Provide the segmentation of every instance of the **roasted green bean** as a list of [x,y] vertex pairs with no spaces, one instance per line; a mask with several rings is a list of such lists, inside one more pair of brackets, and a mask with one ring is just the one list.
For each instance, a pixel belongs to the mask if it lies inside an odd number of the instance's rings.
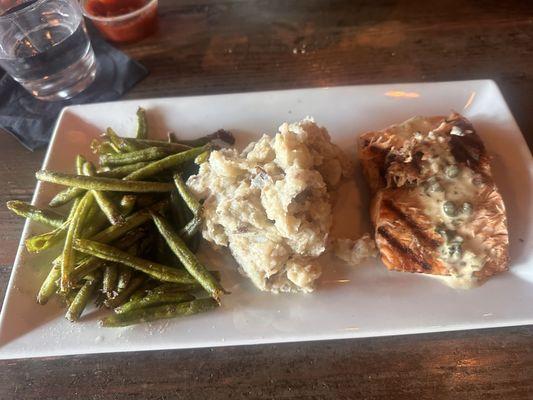
[[116,132],[110,127],[106,129],[105,137],[107,136],[113,145],[122,152],[130,152],[139,150],[143,148],[143,147],[127,141],[123,138],[116,134]]
[[[105,192],[98,190],[92,190],[91,192],[101,210],[107,218],[112,225],[122,224],[124,221],[124,217],[121,212],[110,198]],[[84,175],[89,176],[95,176],[95,170],[93,165],[89,162],[85,162],[83,167],[83,171]]]
[[86,281],[76,294],[69,307],[65,316],[69,321],[73,322],[77,321],[86,307],[95,291],[99,282],[98,278],[97,280],[90,280]]
[[65,217],[53,211],[49,210],[42,209],[22,201],[13,200],[6,203],[8,209],[14,213],[18,215],[27,219],[57,228],[61,227],[65,221]]
[[53,265],[49,273],[45,279],[37,295],[37,302],[42,305],[46,304],[51,297],[57,290],[57,282],[60,278],[61,274],[61,270],[60,265]]
[[84,194],[86,190],[81,188],[75,187],[70,187],[63,190],[58,193],[50,200],[49,205],[51,207],[58,207],[63,205],[77,198],[78,198]]
[[185,271],[180,270],[147,260],[137,257],[111,246],[86,239],[77,239],[74,244],[74,248],[79,251],[105,260],[121,263],[161,281],[181,283],[189,283],[194,282],[194,278]]
[[170,303],[179,303],[194,300],[194,296],[190,294],[182,292],[177,292],[175,293],[153,293],[146,296],[140,299],[131,299],[126,303],[114,309],[115,313],[120,314],[126,313],[136,309],[144,308],[152,306]]
[[207,150],[197,156],[194,161],[196,163],[194,164],[200,165],[207,161],[208,161],[211,151]]
[[62,256],[61,270],[60,291],[64,293],[67,291],[71,283],[70,276],[75,264],[73,244],[74,240],[80,236],[81,225],[94,199],[92,193],[88,193],[78,202],[80,203],[73,206],[73,211],[69,226],[65,237],[65,241]]
[[201,209],[201,205],[200,203],[189,190],[179,174],[174,174],[174,182],[179,193],[185,203],[195,217],[199,216]]
[[119,306],[123,304],[128,301],[132,294],[144,283],[146,279],[146,275],[141,275],[139,274],[131,279],[128,283],[128,285],[113,298],[104,300],[104,304],[109,308],[114,308]]
[[[102,260],[96,257],[86,257],[79,261],[72,274],[72,281],[78,281],[99,267],[103,264]],[[127,249],[141,239],[146,236],[145,230],[141,228],[131,230],[122,236],[117,240],[113,242],[114,246],[122,250]],[[106,240],[110,237],[102,237],[102,242],[110,242],[114,240]]]
[[139,163],[130,164],[108,169],[110,170],[98,170],[97,173],[98,176],[103,177],[115,178],[120,179],[144,167],[151,162],[137,162]]
[[173,185],[170,183],[135,181],[127,181],[118,179],[101,177],[93,177],[67,174],[41,170],[36,173],[37,180],[48,182],[90,190],[116,191],[121,192],[167,192],[173,189]]
[[199,154],[206,150],[206,147],[198,147],[179,153],[170,155],[159,160],[155,161],[132,173],[123,178],[125,180],[137,181],[152,176],[170,168],[175,167],[186,162],[194,159]]
[[140,107],[139,107],[136,114],[137,118],[137,125],[136,138],[139,139],[147,139],[148,135],[148,130],[146,114],[144,109]]
[[212,141],[216,140],[220,140],[231,145],[235,144],[235,139],[232,133],[223,129],[219,129],[213,133],[196,139],[190,140],[178,140],[178,143],[188,145],[192,147],[202,146]]
[[121,198],[120,203],[120,211],[123,216],[126,216],[130,214],[133,210],[135,208],[137,196],[135,195],[130,194],[126,194]]
[[221,285],[199,261],[193,253],[188,249],[186,245],[176,232],[175,232],[166,219],[156,213],[152,213],[152,218],[161,235],[163,236],[171,249],[181,262],[185,268],[202,286],[215,300],[219,301],[221,295],[225,293],[225,291]]
[[189,302],[150,307],[135,310],[121,314],[112,315],[102,320],[102,326],[107,327],[117,327],[126,326],[139,323],[190,315],[208,311],[217,307],[218,303],[214,300],[209,298],[194,300]]
[[150,147],[145,149],[134,151],[128,153],[112,154],[104,154],[99,157],[100,165],[105,166],[117,166],[137,163],[157,160],[165,157],[168,155],[168,151],[162,148],[158,147]]
[[167,149],[172,152],[179,152],[188,150],[192,147],[190,146],[177,143],[160,140],[143,139],[127,138],[123,138],[124,141],[132,145],[142,148],[155,147],[159,147]]
[[106,263],[104,269],[102,281],[102,291],[108,298],[112,298],[117,289],[118,273],[118,265],[115,263]]

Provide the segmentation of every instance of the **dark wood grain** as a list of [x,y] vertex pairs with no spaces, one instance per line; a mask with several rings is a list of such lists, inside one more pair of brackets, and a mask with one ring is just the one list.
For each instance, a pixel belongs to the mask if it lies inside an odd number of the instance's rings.
[[[531,148],[533,141],[533,3],[525,1],[489,1],[465,2],[454,0],[435,2],[403,1],[275,1],[160,0],[160,32],[140,43],[121,47],[147,66],[152,73],[125,97],[135,98],[371,83],[454,80],[484,78],[496,79]],[[231,399],[257,398],[280,399],[390,399],[458,399],[533,399],[533,327],[518,327],[502,329],[368,339],[245,347],[82,356],[28,360],[0,361],[0,399],[167,399]],[[33,174],[42,162],[44,151],[28,152],[6,135],[0,135],[0,204],[11,198],[30,200],[35,184]],[[9,215],[4,206],[0,206],[0,263],[1,297],[5,289],[23,222]]]

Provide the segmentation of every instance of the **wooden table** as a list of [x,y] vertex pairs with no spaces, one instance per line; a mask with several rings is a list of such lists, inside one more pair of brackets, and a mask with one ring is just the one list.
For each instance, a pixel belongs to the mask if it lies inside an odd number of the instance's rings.
[[[356,84],[489,78],[496,80],[531,147],[533,143],[533,3],[525,1],[505,2],[487,0],[470,4],[457,0],[436,2],[368,0],[364,1],[208,0],[160,0],[160,32],[146,41],[122,47],[132,56],[146,65],[152,73],[125,97],[133,98]],[[384,338],[225,348],[81,356],[0,362],[0,399],[167,399],[233,399],[256,398],[289,399],[311,398],[318,399],[380,399],[495,398],[516,399],[533,398],[533,327],[511,328]],[[30,200],[35,183],[33,173],[41,165],[45,150],[30,153],[7,135],[0,134],[0,263],[1,299],[4,294],[23,224],[22,220],[12,217],[3,205],[7,199]]]

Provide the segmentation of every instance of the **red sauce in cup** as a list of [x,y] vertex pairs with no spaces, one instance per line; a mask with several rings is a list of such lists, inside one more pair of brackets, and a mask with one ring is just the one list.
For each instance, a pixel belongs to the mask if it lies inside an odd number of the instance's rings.
[[84,5],[85,15],[90,19],[106,38],[116,42],[131,42],[143,39],[154,32],[157,27],[157,1],[149,0],[85,0]]

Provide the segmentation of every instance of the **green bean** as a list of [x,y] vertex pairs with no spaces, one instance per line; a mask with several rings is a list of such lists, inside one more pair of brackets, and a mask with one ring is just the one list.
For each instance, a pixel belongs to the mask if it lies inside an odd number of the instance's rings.
[[61,215],[53,211],[49,210],[42,209],[22,201],[13,200],[6,203],[8,209],[14,213],[20,216],[39,223],[51,226],[51,227],[58,228],[65,222],[65,218]]
[[[124,223],[124,218],[120,211],[106,193],[98,190],[91,190],[91,194],[92,193],[98,205],[111,224],[115,225]],[[84,175],[89,176],[95,176],[95,171],[94,166],[89,162],[85,162],[83,167],[83,171]]]
[[122,139],[127,143],[142,148],[155,147],[159,147],[167,149],[173,152],[178,152],[185,151],[191,149],[191,146],[185,145],[178,143],[171,142],[160,140],[144,139],[126,138]]
[[168,155],[168,151],[159,147],[150,147],[145,149],[134,151],[128,153],[114,154],[105,154],[99,157],[100,165],[105,166],[117,166],[131,164],[141,162],[152,161],[160,159]]
[[194,216],[199,216],[201,209],[201,204],[194,196],[187,187],[185,183],[182,179],[179,174],[174,174],[174,182],[179,193],[185,203],[192,212]]
[[192,252],[188,249],[186,245],[176,232],[175,232],[166,219],[159,215],[152,213],[152,218],[161,235],[163,236],[171,249],[181,262],[185,268],[202,286],[215,300],[219,301],[221,295],[226,292],[223,288],[203,265],[198,260]]
[[98,284],[100,280],[87,280],[84,284],[79,290],[69,307],[65,316],[68,321],[74,322],[78,320],[93,295]]
[[53,265],[49,273],[45,279],[37,295],[37,302],[42,305],[46,304],[52,295],[56,292],[57,288],[57,282],[61,274],[61,270],[59,265]]
[[118,278],[117,285],[117,291],[120,292],[125,289],[128,285],[133,275],[133,270],[130,268],[124,265],[120,265]]
[[[91,237],[91,240],[104,243],[108,243],[120,238],[121,237],[131,230],[145,223],[151,219],[149,209],[143,209],[132,214],[126,218],[124,224],[111,226]],[[168,205],[168,201],[164,200],[150,207],[155,210],[164,210]]]
[[[85,189],[76,188],[72,188],[68,188],[63,190],[56,194],[49,203],[49,207],[58,207],[67,203],[79,197],[85,193]],[[77,155],[75,161],[75,166],[76,174],[81,175],[83,174],[83,164],[85,163],[85,159],[81,155]]]
[[146,279],[146,275],[138,275],[132,278],[125,288],[117,294],[117,296],[111,299],[105,299],[104,304],[109,308],[114,308],[119,306],[125,303],[138,288],[144,283]]
[[197,232],[186,242],[189,248],[193,253],[197,253],[198,250],[201,243],[201,234],[198,232]]
[[195,148],[179,153],[170,155],[157,161],[155,161],[132,173],[123,178],[125,180],[137,181],[152,176],[170,168],[175,167],[186,162],[194,159],[199,154],[206,150],[206,147],[198,147],[200,148]]
[[86,239],[77,239],[74,244],[74,248],[79,251],[105,260],[121,263],[161,281],[181,283],[190,283],[195,281],[187,272],[183,271],[157,263],[137,257],[111,246]]
[[70,187],[63,190],[56,194],[49,202],[49,206],[55,208],[66,204],[72,200],[78,198],[84,194],[86,190],[81,188],[75,187]]
[[129,215],[133,210],[136,204],[136,202],[137,196],[130,194],[126,194],[121,198],[120,203],[121,214],[125,216]]
[[[119,273],[117,285],[117,291],[120,292],[126,288],[131,280],[133,276],[134,271],[130,268],[124,265],[119,265]],[[134,256],[139,256],[140,242],[136,241],[126,248],[127,253]]]
[[163,283],[159,285],[152,289],[148,291],[148,294],[168,294],[180,292],[188,292],[197,290],[202,289],[201,285],[197,282],[189,284]]
[[79,204],[75,204],[71,220],[65,237],[65,241],[62,256],[61,270],[60,291],[64,293],[66,292],[71,282],[70,276],[75,264],[75,253],[73,247],[74,240],[80,236],[81,225],[88,211],[91,204],[94,199],[91,193],[87,193],[79,202]]
[[[94,257],[87,257],[78,262],[78,263],[74,269],[72,276],[72,281],[77,281],[101,266],[102,264],[102,260],[98,258]],[[116,248],[122,249],[126,249],[139,240],[145,237],[145,230],[138,228],[139,229],[132,230],[128,232],[113,243]],[[113,240],[109,240],[110,243]]]
[[137,118],[137,127],[136,138],[139,139],[146,139],[148,136],[148,131],[146,114],[144,109],[140,107],[139,107],[136,114]]
[[152,206],[155,203],[161,200],[162,196],[165,196],[165,194],[158,193],[158,194],[145,193],[143,194],[137,194],[136,197],[136,206],[139,208],[144,208]]
[[200,217],[193,217],[193,219],[188,222],[179,232],[179,236],[185,240],[188,240],[194,237],[194,236],[198,231],[201,225],[202,221]]
[[122,152],[111,142],[109,141],[103,141],[101,142],[96,139],[95,139],[91,142],[90,146],[91,150],[94,154],[100,155],[105,154],[114,154]]
[[75,172],[80,175],[83,174],[83,165],[85,164],[86,160],[82,155],[78,154],[75,159]]
[[54,246],[60,243],[65,237],[66,233],[67,223],[66,223],[61,227],[53,230],[42,234],[33,236],[25,240],[25,245],[27,250],[32,253],[37,253]]
[[185,226],[189,217],[187,214],[190,214],[182,199],[177,190],[170,192],[170,213],[173,222],[176,227],[181,228]]
[[123,138],[117,135],[115,131],[112,128],[108,127],[105,134],[110,140],[113,144],[117,148],[122,152],[129,152],[136,151],[142,149],[142,147],[133,143],[127,141]]
[[133,324],[177,317],[182,316],[187,316],[208,311],[217,307],[218,303],[211,298],[194,300],[189,302],[150,307],[135,310],[125,313],[112,315],[102,320],[102,326],[107,327],[118,327],[131,325]]
[[220,129],[215,132],[211,134],[195,139],[191,140],[179,140],[178,143],[188,145],[194,147],[201,146],[206,144],[214,140],[220,140],[231,145],[235,144],[235,139],[232,134],[232,133],[223,129]]
[[114,292],[116,292],[118,276],[118,265],[114,263],[106,263],[103,274],[102,285],[102,292],[109,298],[113,297]]
[[65,222],[58,228],[46,233],[30,237],[31,238],[26,239],[25,244],[26,247],[29,252],[37,253],[54,246],[60,243],[65,237],[74,212],[76,210],[80,200],[79,198],[76,198],[74,204],[71,209],[69,216]]
[[109,169],[110,170],[98,170],[97,173],[98,176],[103,177],[115,178],[120,179],[144,167],[150,163],[148,162],[137,162],[139,163],[129,164],[125,165]]
[[147,293],[146,289],[142,286],[141,286],[130,296],[129,301],[136,300],[138,300],[144,297]]
[[67,174],[41,170],[36,173],[36,178],[41,181],[50,182],[68,186],[78,187],[83,189],[92,190],[117,191],[122,192],[167,192],[173,189],[172,183],[149,182],[139,181],[134,182],[117,179],[101,177],[93,177]]
[[126,303],[114,309],[115,313],[119,314],[123,314],[137,309],[158,305],[170,303],[176,303],[187,302],[195,299],[195,297],[187,293],[179,292],[177,293],[170,293],[166,294],[162,293],[156,293],[150,294],[140,299],[131,299]]
[[195,159],[195,164],[200,165],[207,161],[208,161],[211,151],[209,150],[207,150],[202,153],[198,155]]

